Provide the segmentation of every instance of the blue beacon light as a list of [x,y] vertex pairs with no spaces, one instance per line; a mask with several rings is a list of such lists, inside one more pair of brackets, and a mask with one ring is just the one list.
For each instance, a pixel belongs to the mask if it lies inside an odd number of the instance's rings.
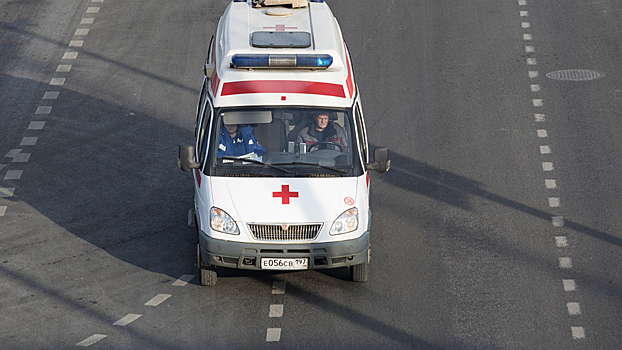
[[327,69],[333,62],[333,56],[326,54],[301,54],[291,55],[281,54],[283,55],[276,54],[272,55],[268,54],[237,54],[232,57],[232,68],[297,68],[320,69]]

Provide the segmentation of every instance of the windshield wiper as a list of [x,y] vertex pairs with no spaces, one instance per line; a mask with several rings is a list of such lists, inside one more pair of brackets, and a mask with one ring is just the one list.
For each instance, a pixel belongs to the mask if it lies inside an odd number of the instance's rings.
[[246,162],[251,162],[257,164],[270,166],[271,167],[282,171],[287,173],[288,174],[292,173],[286,169],[270,164],[257,160],[250,158],[245,158],[230,156],[221,156],[223,157],[219,157],[219,158],[231,160],[236,160]]
[[293,162],[289,163],[278,163],[273,165],[287,165],[291,164],[296,165],[307,165],[316,166],[333,171],[345,174],[347,174],[347,171],[330,167],[318,164],[318,163],[297,162],[296,162]]

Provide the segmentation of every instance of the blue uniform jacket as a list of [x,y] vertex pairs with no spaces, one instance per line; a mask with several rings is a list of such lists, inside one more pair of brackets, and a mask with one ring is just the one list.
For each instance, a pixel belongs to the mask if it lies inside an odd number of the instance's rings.
[[257,141],[252,133],[252,129],[251,126],[238,126],[237,135],[232,139],[224,126],[221,129],[217,155],[218,157],[227,156],[239,156],[254,152],[256,154],[260,156],[264,155],[266,151]]

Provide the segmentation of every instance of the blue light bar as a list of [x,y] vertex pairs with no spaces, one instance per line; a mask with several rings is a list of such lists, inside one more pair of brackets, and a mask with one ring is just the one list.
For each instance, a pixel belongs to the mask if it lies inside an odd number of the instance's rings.
[[297,54],[293,55],[281,54],[237,54],[232,57],[232,68],[295,68],[318,69],[327,69],[333,62],[333,56],[326,54]]

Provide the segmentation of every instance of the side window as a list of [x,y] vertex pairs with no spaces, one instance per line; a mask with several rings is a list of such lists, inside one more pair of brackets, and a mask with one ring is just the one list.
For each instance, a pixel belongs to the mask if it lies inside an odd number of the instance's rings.
[[364,126],[358,104],[357,103],[355,110],[355,118],[357,130],[357,134],[359,142],[359,149],[363,158],[364,162],[369,162],[367,146],[367,141]]
[[200,118],[202,111],[203,106],[204,106],[207,94],[207,79],[204,78],[200,96],[197,107],[197,117],[195,125],[195,136],[198,140],[198,132],[199,128]]
[[202,119],[200,127],[198,128],[197,143],[197,148],[199,151],[199,162],[203,164],[207,150],[209,130],[209,126],[211,122],[213,111],[210,103],[205,103],[205,108]]

